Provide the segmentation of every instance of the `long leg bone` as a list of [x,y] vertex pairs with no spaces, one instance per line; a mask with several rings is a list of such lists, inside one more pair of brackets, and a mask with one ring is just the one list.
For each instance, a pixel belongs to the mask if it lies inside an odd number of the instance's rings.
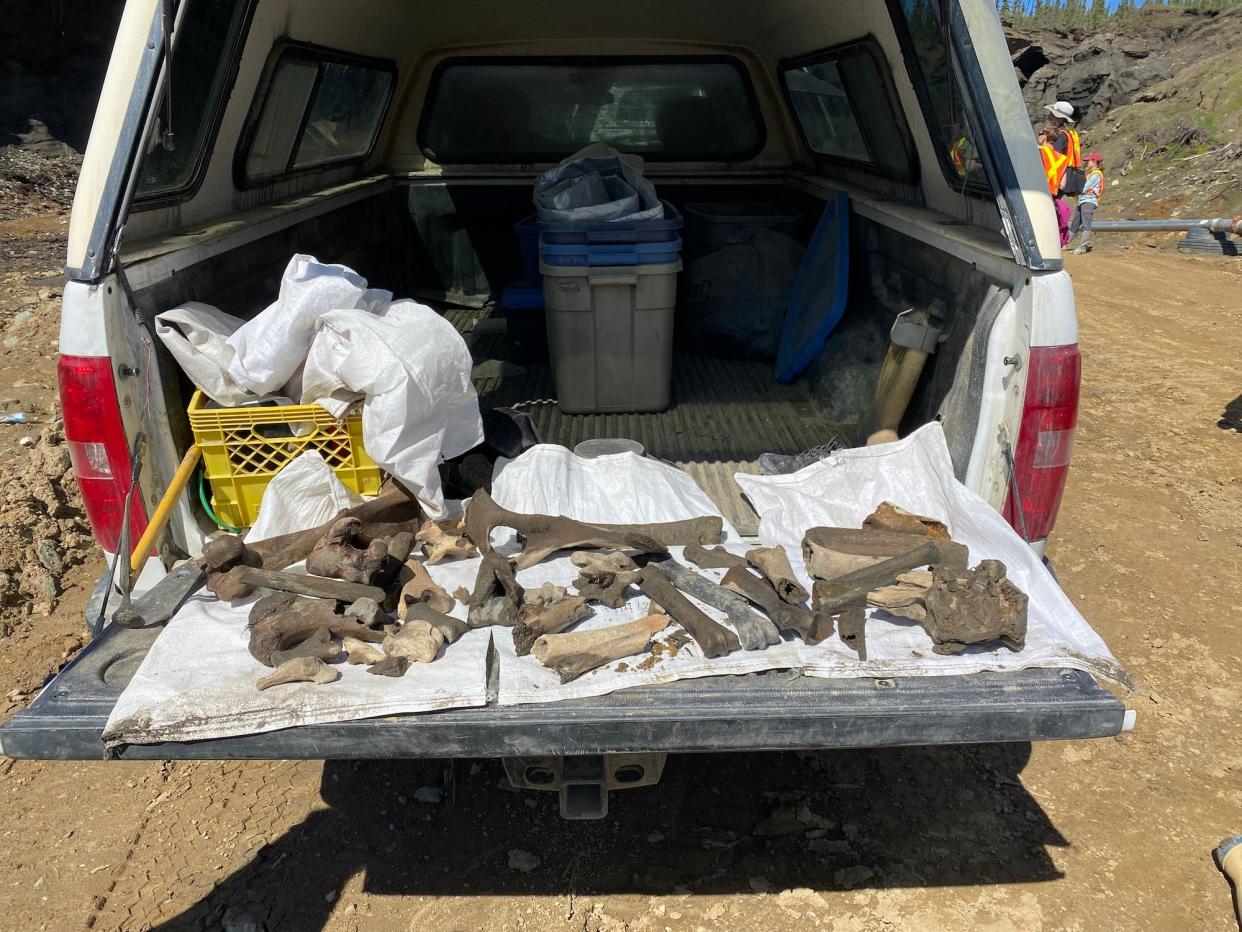
[[287,661],[272,672],[257,681],[256,688],[261,691],[281,684],[304,682],[323,684],[332,682],[339,678],[339,673],[319,659],[312,657],[302,657]]
[[494,528],[502,526],[514,529],[525,541],[524,550],[517,560],[516,570],[529,568],[558,550],[588,547],[623,550],[628,549],[652,553],[667,553],[667,546],[717,542],[724,524],[720,517],[706,517],[666,523],[620,525],[592,525],[561,517],[519,514],[502,508],[483,490],[478,490],[467,505],[465,520],[466,534],[484,555],[491,551],[490,534]]
[[452,610],[456,602],[443,588],[438,585],[426,570],[422,562],[410,559],[405,565],[405,571],[410,577],[401,589],[397,606],[397,614],[400,619],[406,619],[411,604],[425,604],[431,609],[440,613],[446,613]]
[[274,652],[288,649],[314,635],[320,627],[326,627],[334,637],[351,636],[363,641],[378,642],[384,638],[383,632],[374,630],[356,619],[334,614],[334,603],[298,597],[288,593],[280,593],[260,599],[252,608],[249,615],[249,652],[264,665],[272,666],[272,656]]
[[592,614],[586,598],[580,595],[566,598],[545,606],[527,605],[522,608],[519,622],[513,627],[513,642],[518,656],[524,656],[528,654],[536,640],[543,635],[558,633]]
[[745,557],[731,553],[722,546],[710,548],[695,544],[685,547],[684,554],[686,559],[702,569],[745,567],[749,564]]
[[652,637],[667,626],[671,619],[661,612],[632,622],[590,631],[542,635],[533,645],[532,652],[540,663],[558,673],[562,683],[567,683],[589,671],[613,660],[639,653],[645,650]]
[[736,634],[716,622],[700,610],[676,589],[668,577],[656,565],[644,568],[636,582],[639,588],[684,628],[697,643],[707,658],[715,658],[740,648],[740,642]]
[[892,615],[922,622],[927,616],[925,599],[932,584],[933,576],[932,571],[913,571],[899,575],[894,585],[880,587],[868,593],[867,600],[868,607],[878,608]]
[[802,606],[791,605],[780,599],[771,583],[765,578],[758,577],[746,567],[733,567],[722,578],[721,587],[745,598],[762,609],[768,616],[777,629],[794,631],[806,639],[818,620],[816,614]]
[[[226,576],[240,583],[238,590],[247,590],[246,595],[252,594],[255,589],[265,589],[288,592],[309,597],[350,603],[363,598],[383,600],[384,592],[381,588],[333,578],[275,571],[244,565],[233,567]],[[217,593],[224,601],[234,601],[224,595],[217,588]]]
[[665,573],[676,587],[691,596],[725,613],[736,630],[743,648],[747,650],[765,650],[768,646],[779,643],[781,638],[774,622],[754,612],[747,601],[736,593],[728,590],[695,573],[671,558],[650,565],[656,566]]
[[875,589],[892,584],[899,575],[915,568],[933,563],[939,552],[935,542],[927,540],[907,552],[832,580],[820,580],[815,583],[813,604],[816,611],[837,614],[848,608],[865,605],[868,593]]
[[805,603],[809,597],[808,593],[795,578],[791,564],[783,547],[763,547],[750,550],[746,555],[747,561],[758,570],[770,581],[778,595],[784,602],[797,605]]
[[[816,579],[832,579],[907,552],[916,544],[911,535],[884,530],[825,527],[808,529],[803,539],[803,556],[809,574]],[[964,571],[967,566],[969,551],[965,545],[949,540],[931,540],[936,549],[935,565],[945,565]]]
[[524,590],[516,581],[514,568],[505,557],[493,552],[487,554],[480,563],[474,590],[471,594],[467,618],[467,623],[473,628],[495,625],[511,626],[517,623],[522,605]]

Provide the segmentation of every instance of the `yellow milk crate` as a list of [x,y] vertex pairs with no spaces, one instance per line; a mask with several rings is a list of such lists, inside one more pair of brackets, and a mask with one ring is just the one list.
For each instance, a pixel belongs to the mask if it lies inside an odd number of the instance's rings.
[[258,517],[260,501],[269,481],[286,465],[306,450],[315,449],[346,486],[365,496],[379,493],[382,477],[380,469],[363,450],[361,415],[353,414],[340,423],[319,404],[232,408],[207,406],[211,403],[199,389],[195,391],[187,411],[195,441],[201,449],[205,472],[213,493],[212,507],[221,521],[240,528],[252,526]]

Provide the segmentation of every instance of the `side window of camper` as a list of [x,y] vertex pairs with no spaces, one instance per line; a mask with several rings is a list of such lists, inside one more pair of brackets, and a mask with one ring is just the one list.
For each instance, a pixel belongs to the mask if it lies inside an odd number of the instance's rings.
[[989,186],[968,120],[964,101],[951,61],[945,25],[948,21],[948,0],[888,0],[907,61],[907,66],[936,144],[944,172],[955,188],[974,193],[988,193]]
[[264,88],[254,105],[240,147],[238,183],[250,188],[301,171],[364,159],[373,150],[395,85],[396,67],[388,62],[358,58],[323,49],[300,46],[286,46],[278,51]]
[[156,144],[142,159],[135,191],[135,205],[178,197],[192,192],[199,182],[236,70],[237,58],[252,5],[251,0],[186,0],[175,39],[171,85],[172,116],[171,127],[160,127],[161,132],[171,128],[173,147]]
[[781,83],[807,148],[817,157],[853,164],[901,182],[911,182],[917,178],[917,166],[909,131],[899,107],[890,77],[879,48],[870,40],[839,46],[781,64]]

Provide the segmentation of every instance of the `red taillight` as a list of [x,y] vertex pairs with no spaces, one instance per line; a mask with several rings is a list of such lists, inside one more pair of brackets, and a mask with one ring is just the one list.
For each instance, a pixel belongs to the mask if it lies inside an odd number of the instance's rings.
[[[1027,383],[1022,420],[1014,456],[1014,472],[1028,539],[1034,541],[1046,538],[1054,525],[1067,479],[1077,421],[1081,367],[1081,356],[1077,345],[1031,347]],[[1024,525],[1017,516],[1014,492],[1011,486],[1004,510],[1005,517],[1020,534]]]
[[[109,552],[115,552],[118,546],[125,498],[131,478],[131,461],[109,358],[61,355],[58,364],[58,376],[66,439],[75,474],[81,490],[88,518],[100,545]],[[147,516],[137,494],[131,505],[131,540],[136,541],[147,526]]]

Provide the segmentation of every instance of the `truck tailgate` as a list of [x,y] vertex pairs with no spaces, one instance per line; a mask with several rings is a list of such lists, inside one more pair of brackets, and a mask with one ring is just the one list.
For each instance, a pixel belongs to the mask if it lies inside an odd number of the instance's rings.
[[296,727],[262,734],[192,742],[123,746],[106,754],[100,737],[110,711],[160,629],[132,630],[110,626],[47,685],[31,706],[0,727],[0,752],[12,758],[55,759],[278,759],[480,757],[595,754],[621,752],[689,752],[871,747],[1105,737],[1123,731],[1124,706],[1083,671],[1046,670],[898,679],[816,679],[782,671],[692,680],[657,687],[629,689],[598,698],[502,708],[497,706]]

